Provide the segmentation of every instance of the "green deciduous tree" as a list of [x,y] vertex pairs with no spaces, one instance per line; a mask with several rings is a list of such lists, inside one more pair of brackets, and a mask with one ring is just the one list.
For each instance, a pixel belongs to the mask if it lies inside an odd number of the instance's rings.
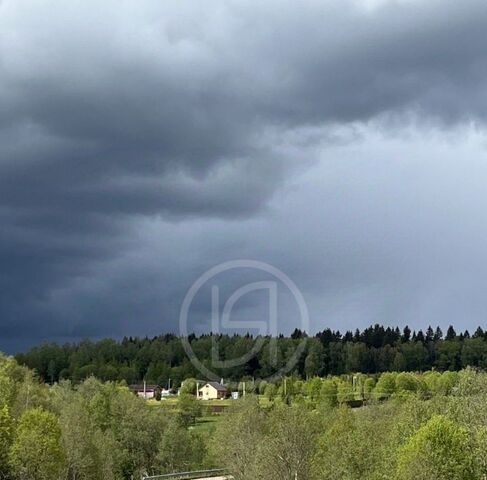
[[265,387],[264,393],[265,397],[269,400],[273,400],[277,393],[277,389],[276,385],[272,383],[268,383]]
[[180,394],[187,394],[196,395],[197,385],[197,381],[193,378],[187,378],[182,384],[180,390]]
[[419,387],[419,383],[415,376],[411,373],[406,372],[402,372],[397,375],[396,380],[396,390],[398,393],[407,392],[416,392]]
[[65,475],[68,480],[107,480],[115,478],[116,472],[117,457],[119,449],[111,437],[110,433],[104,434],[101,429],[95,426],[84,403],[78,395],[72,395],[68,402],[62,405],[60,420],[62,435],[62,442],[66,457]]
[[199,400],[193,395],[185,393],[181,393],[179,397],[178,402],[179,416],[182,424],[186,426],[190,425],[195,423],[196,418],[202,415],[202,407],[201,400]]
[[169,422],[159,443],[158,448],[158,453],[156,459],[156,463],[158,467],[158,471],[163,472],[187,471],[199,467],[204,461],[206,450],[206,445],[202,438],[197,434],[190,432],[185,428],[181,428],[179,421],[175,418]]
[[8,462],[8,456],[12,441],[13,437],[13,420],[10,415],[7,405],[2,406],[4,407],[0,407],[0,479],[9,477],[8,476],[9,467]]
[[61,430],[57,418],[51,413],[39,408],[34,408],[24,412],[20,418],[16,427],[14,440],[9,453],[9,462],[15,477],[21,480],[56,480],[61,477],[64,466],[64,454],[61,444]]
[[332,407],[336,406],[338,402],[337,397],[337,385],[334,379],[328,378],[323,381],[320,393],[320,402],[325,406]]
[[260,478],[268,480],[306,480],[310,477],[311,459],[313,454],[317,436],[320,429],[320,420],[316,412],[309,412],[296,405],[292,406],[280,405],[270,412],[267,421],[266,436],[259,449],[259,464]]
[[339,380],[337,383],[337,402],[342,403],[348,402],[354,399],[354,395],[352,383],[347,380]]
[[378,381],[374,389],[374,396],[377,398],[386,398],[392,395],[396,390],[396,374],[391,372],[385,372],[380,376]]
[[324,369],[323,360],[324,353],[324,349],[321,343],[318,339],[308,339],[308,353],[305,359],[304,365],[304,369],[306,377],[310,377],[322,374]]
[[234,403],[224,415],[216,430],[211,442],[211,450],[214,458],[218,459],[219,464],[225,465],[230,471],[236,480],[255,480],[259,478],[259,468],[257,454],[264,438],[266,415],[259,406],[257,399],[251,396]]
[[475,480],[475,471],[472,445],[467,431],[463,428],[441,415],[435,415],[422,427],[415,433],[399,451],[398,457],[397,480]]
[[397,413],[397,407],[392,401],[387,404],[353,410],[343,405],[329,414],[317,444],[317,448],[314,455],[312,473],[310,478],[314,480],[383,480],[391,478],[394,472],[393,456],[395,452],[395,443],[393,439],[393,427]]

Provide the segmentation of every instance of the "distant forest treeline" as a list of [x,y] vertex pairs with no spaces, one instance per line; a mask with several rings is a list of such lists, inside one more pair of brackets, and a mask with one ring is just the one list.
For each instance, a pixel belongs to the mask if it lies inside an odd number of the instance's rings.
[[[440,370],[459,370],[468,366],[487,368],[487,334],[480,326],[472,336],[468,331],[458,334],[451,325],[444,336],[440,328],[429,328],[425,331],[413,332],[406,326],[403,330],[375,325],[360,331],[342,333],[326,329],[309,338],[306,333],[296,329],[290,337],[280,336],[274,340],[277,347],[277,365],[268,345],[272,338],[265,338],[264,345],[253,359],[242,365],[219,370],[212,367],[211,355],[213,342],[217,341],[220,359],[236,359],[251,349],[257,339],[250,335],[191,335],[188,339],[198,359],[210,369],[228,380],[241,380],[247,377],[264,378],[273,374],[286,363],[295,352],[298,344],[306,338],[306,347],[291,373],[304,378],[314,376],[339,375],[352,372],[375,373],[390,371],[422,371],[434,368]],[[125,337],[120,343],[110,338],[94,342],[87,340],[74,344],[59,345],[54,343],[45,343],[15,356],[18,362],[36,370],[39,376],[47,382],[53,383],[61,379],[70,379],[77,383],[92,375],[104,380],[124,380],[129,384],[144,380],[165,386],[171,378],[171,385],[177,385],[186,378],[202,376],[190,361],[184,349],[180,338],[170,333],[152,338]]]

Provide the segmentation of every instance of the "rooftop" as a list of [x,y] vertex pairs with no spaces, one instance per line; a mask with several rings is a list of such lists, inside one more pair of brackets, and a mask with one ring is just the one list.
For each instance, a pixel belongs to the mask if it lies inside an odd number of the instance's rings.
[[216,390],[221,391],[225,391],[227,390],[226,387],[217,382],[207,382],[203,387],[207,385],[210,385],[216,389]]

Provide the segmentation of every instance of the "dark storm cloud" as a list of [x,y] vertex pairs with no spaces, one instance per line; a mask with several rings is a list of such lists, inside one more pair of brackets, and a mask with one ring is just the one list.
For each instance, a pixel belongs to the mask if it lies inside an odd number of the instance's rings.
[[[5,2],[2,8],[2,74],[1,91],[3,132],[1,173],[2,203],[10,207],[63,208],[85,212],[155,213],[173,210],[198,214],[253,213],[269,196],[277,185],[271,180],[275,171],[264,164],[277,161],[274,146],[266,140],[266,130],[277,129],[285,136],[287,128],[366,120],[378,115],[410,110],[447,120],[482,119],[485,114],[485,30],[487,10],[481,1],[391,4],[366,13],[351,2],[255,3],[218,3],[208,9],[189,1],[178,7],[151,1],[145,4],[86,3],[67,6],[57,1],[42,5],[22,2]],[[253,204],[245,199],[247,190],[259,197]],[[234,176],[246,180],[228,187]],[[197,188],[203,192],[193,201]]]
[[[129,274],[147,285],[147,273],[129,265],[110,278],[112,265],[138,248],[150,233],[137,230],[142,219],[163,219],[165,231],[152,234],[172,236],[181,222],[193,225],[184,235],[197,236],[199,222],[220,218],[225,226],[220,233],[219,252],[205,258],[199,252],[210,236],[203,232],[189,245],[178,236],[172,239],[171,248],[185,244],[170,272],[183,268],[192,273],[213,259],[240,257],[241,239],[228,233],[233,220],[244,222],[267,215],[265,209],[277,191],[319,157],[316,146],[336,141],[331,132],[337,128],[376,121],[385,133],[406,122],[436,125],[441,130],[472,122],[482,126],[487,114],[487,59],[486,48],[487,7],[483,1],[384,2],[368,8],[354,1],[256,2],[89,2],[7,0],[0,4],[0,239],[0,336],[4,338],[122,333],[113,318],[130,317],[153,319],[158,313],[157,289],[140,291],[128,313],[117,311],[119,300],[131,286],[95,290],[85,285],[115,282]],[[153,273],[158,282],[166,280],[165,302],[177,305],[187,281]],[[251,253],[264,256],[267,247]],[[174,325],[173,318],[167,318],[168,329]],[[87,317],[96,318],[92,328]],[[183,255],[193,262],[181,262]]]

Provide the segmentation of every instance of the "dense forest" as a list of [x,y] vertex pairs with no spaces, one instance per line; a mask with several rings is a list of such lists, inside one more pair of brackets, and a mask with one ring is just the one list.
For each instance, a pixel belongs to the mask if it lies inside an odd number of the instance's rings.
[[[328,329],[308,338],[305,332],[297,330],[289,337],[264,338],[264,344],[255,357],[245,364],[227,369],[214,369],[211,364],[211,346],[217,341],[221,359],[235,359],[251,349],[257,339],[249,335],[191,335],[188,339],[198,359],[227,380],[241,380],[247,378],[267,378],[280,369],[294,353],[298,344],[306,338],[306,347],[291,373],[303,378],[315,376],[338,375],[351,372],[376,373],[388,371],[425,371],[431,369],[457,371],[468,366],[487,368],[487,333],[479,327],[472,336],[468,331],[457,334],[453,327],[449,327],[445,335],[439,328],[413,332],[406,326],[403,330],[375,325],[360,331],[342,333]],[[45,343],[15,357],[18,362],[36,371],[39,377],[50,384],[65,378],[77,383],[93,375],[104,381],[124,380],[129,384],[144,380],[164,386],[171,380],[172,385],[177,385],[186,378],[201,376],[186,355],[180,338],[174,335],[167,334],[151,338],[125,338],[119,342],[109,339],[93,342],[86,340],[76,344],[59,345],[54,343]],[[271,341],[275,343],[277,350],[277,363],[271,362],[268,345]]]

